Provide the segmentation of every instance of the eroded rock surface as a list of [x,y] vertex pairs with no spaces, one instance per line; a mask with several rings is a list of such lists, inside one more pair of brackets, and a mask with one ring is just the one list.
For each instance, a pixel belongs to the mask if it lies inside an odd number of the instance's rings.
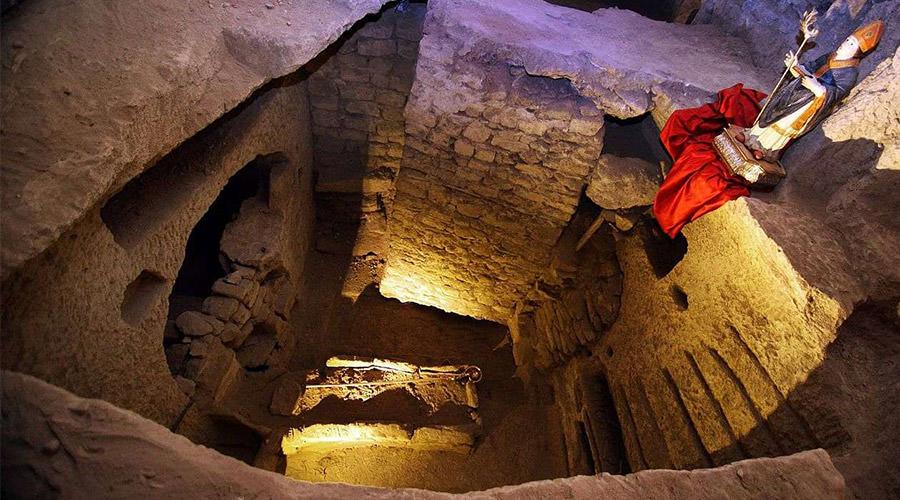
[[598,206],[608,209],[620,209],[652,205],[655,195],[660,183],[658,166],[638,158],[620,157],[604,153],[599,160],[598,164],[594,169],[585,194]]
[[[873,2],[862,0],[705,0],[695,18],[694,23],[718,25],[731,34],[740,36],[748,41],[748,54],[756,65],[768,71],[767,81],[773,85],[783,70],[784,53],[798,48],[797,37],[799,30],[799,20],[805,11],[815,9],[819,12],[818,26],[820,33],[815,42],[816,46],[808,51],[807,55],[812,59],[835,48],[849,35],[859,27],[875,19],[882,19],[890,26],[896,26],[900,19],[900,5],[893,1]],[[879,63],[893,54],[900,42],[900,34],[897,30],[887,29],[879,48],[863,60],[860,68],[862,77],[866,75]]]
[[162,0],[153,2],[81,3],[63,6],[53,1],[26,1],[4,18],[2,108],[4,118],[2,153],[3,222],[2,278],[39,253],[92,207],[148,167],[157,159],[241,102],[268,80],[289,74],[314,57],[362,17],[381,8],[382,0],[275,2],[270,9],[261,3],[243,4],[195,2],[175,3]]
[[[250,279],[259,283],[271,277],[262,295],[240,287],[256,288],[236,275],[225,276],[205,310],[212,314],[181,320],[189,339],[213,334],[232,344],[253,331],[246,304],[229,295],[243,295],[244,301],[256,305],[255,320],[280,320],[274,311],[280,295],[282,312],[297,289],[288,284],[278,287],[281,294],[267,293],[281,283],[269,274],[274,260],[293,276],[298,276],[310,237],[312,216],[312,156],[309,124],[295,117],[308,115],[306,85],[296,82],[260,92],[227,120],[181,146],[123,189],[104,207],[96,206],[55,245],[54,251],[28,263],[22,271],[4,282],[3,335],[3,367],[33,374],[80,394],[101,398],[168,425],[176,418],[188,401],[171,376],[162,347],[169,309],[179,305],[172,291],[185,261],[189,237],[234,175],[258,160],[278,158],[277,175],[267,176],[267,196],[280,225],[267,227],[268,239],[253,231],[225,242],[233,257],[262,265],[263,269],[250,268]],[[168,355],[173,366],[182,367],[187,354],[182,347]],[[280,259],[261,259],[260,244],[269,248]],[[126,301],[130,287],[141,290],[136,301]],[[212,263],[217,266],[218,241],[212,241]],[[191,309],[203,314],[200,302]],[[239,219],[234,228],[243,227]]]
[[606,112],[620,118],[636,116],[657,108],[686,107],[706,99],[712,93],[739,82],[756,87],[762,84],[754,67],[746,62],[748,46],[737,38],[727,36],[713,26],[690,26],[652,21],[633,12],[615,9],[602,9],[589,13],[557,7],[538,0],[519,2],[509,0],[464,2],[446,0],[429,4],[430,25],[439,26],[464,42],[464,53],[471,55],[488,52],[511,65],[524,67],[528,74],[569,79],[584,97],[592,100]]
[[[753,200],[750,206],[761,222],[785,248],[792,261],[809,269],[808,279],[815,282],[844,281],[827,285],[847,303],[860,300],[860,295],[879,300],[896,300],[900,295],[900,255],[895,249],[900,236],[900,222],[895,215],[900,212],[900,199],[896,194],[900,189],[900,110],[897,105],[900,95],[900,52],[880,63],[854,90],[841,106],[815,130],[798,141],[786,154],[783,161],[789,174],[782,186],[774,193],[772,199]],[[781,221],[793,214],[813,220],[804,231],[833,241],[816,244],[814,238],[801,239],[784,230]],[[839,280],[833,278],[846,272],[852,276]],[[837,252],[846,255],[845,260],[834,256]]]
[[4,489],[14,496],[44,495],[59,491],[65,496],[86,498],[160,496],[170,498],[265,496],[276,498],[344,498],[362,496],[373,498],[520,498],[524,496],[546,497],[639,499],[680,497],[701,498],[770,498],[803,499],[843,498],[844,481],[824,451],[816,450],[782,458],[745,461],[717,469],[690,472],[649,471],[627,476],[587,476],[529,483],[458,495],[407,489],[393,490],[335,484],[310,484],[290,480],[281,475],[257,469],[189,441],[148,420],[98,400],[83,399],[31,377],[3,371],[3,455]]

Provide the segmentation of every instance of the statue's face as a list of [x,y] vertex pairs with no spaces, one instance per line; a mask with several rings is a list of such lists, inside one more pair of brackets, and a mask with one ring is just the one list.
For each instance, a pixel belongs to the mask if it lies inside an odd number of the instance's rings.
[[836,59],[849,59],[855,57],[858,51],[859,47],[859,43],[855,36],[851,35],[841,44],[835,52]]

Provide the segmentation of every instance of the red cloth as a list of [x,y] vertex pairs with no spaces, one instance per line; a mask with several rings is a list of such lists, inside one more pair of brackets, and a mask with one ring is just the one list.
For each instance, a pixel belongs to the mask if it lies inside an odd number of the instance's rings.
[[747,183],[741,178],[731,175],[717,154],[712,141],[729,123],[743,127],[751,127],[760,109],[759,103],[766,95],[755,90],[743,88],[743,84],[738,84],[730,88],[720,91],[715,102],[695,108],[674,111],[661,132],[661,141],[675,161],[654,199],[653,210],[659,225],[673,239],[686,224],[718,208],[726,202],[750,194]]

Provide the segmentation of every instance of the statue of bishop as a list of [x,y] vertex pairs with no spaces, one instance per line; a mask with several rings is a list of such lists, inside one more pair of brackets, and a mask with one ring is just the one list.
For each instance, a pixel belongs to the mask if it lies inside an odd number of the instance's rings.
[[796,64],[796,58],[792,52],[787,53],[785,64],[795,78],[770,96],[769,101],[752,128],[744,130],[738,136],[752,152],[756,160],[777,161],[782,151],[790,142],[813,128],[830,113],[834,106],[846,96],[857,82],[859,61],[862,56],[874,49],[880,40],[884,29],[884,21],[877,20],[862,27],[851,35],[833,52],[805,65]]

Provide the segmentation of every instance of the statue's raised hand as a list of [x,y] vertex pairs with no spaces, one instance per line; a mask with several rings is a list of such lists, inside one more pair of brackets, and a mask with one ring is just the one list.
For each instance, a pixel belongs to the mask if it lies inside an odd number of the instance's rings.
[[794,52],[792,51],[788,51],[785,56],[784,63],[784,64],[787,68],[791,68],[794,64],[795,63],[795,59]]

